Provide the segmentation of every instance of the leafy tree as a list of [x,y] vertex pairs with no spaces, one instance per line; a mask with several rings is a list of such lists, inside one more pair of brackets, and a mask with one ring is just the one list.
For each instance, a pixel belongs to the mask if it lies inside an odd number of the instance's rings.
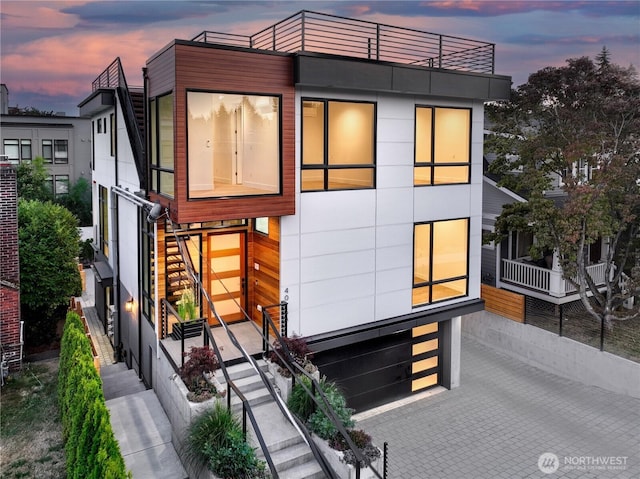
[[70,297],[81,294],[81,281],[77,265],[78,246],[80,237],[76,218],[64,207],[48,202],[21,200],[18,205],[18,227],[20,259],[21,304],[22,316],[25,321],[27,339],[33,344],[42,344],[55,340],[55,328],[58,320],[64,318],[64,313]]
[[[640,227],[640,83],[633,67],[623,68],[610,62],[608,51],[604,48],[595,62],[587,57],[566,60],[566,66],[545,68],[531,75],[526,83],[513,92],[510,101],[488,105],[487,112],[493,134],[486,141],[486,150],[498,154],[489,170],[502,176],[501,184],[528,196],[528,204],[506,206],[497,222],[495,240],[501,240],[509,229],[528,229],[534,233],[537,242],[532,249],[532,256],[539,258],[544,250],[556,250],[566,280],[575,285],[582,301],[591,316],[611,327],[614,320],[630,319],[639,315],[640,273],[640,247],[638,243]],[[608,239],[608,249],[605,260],[605,289],[600,292],[588,272],[586,260],[589,246],[601,238]],[[553,179],[561,178],[562,192],[561,201],[555,201],[546,193],[553,189]],[[632,296],[637,298],[633,309],[622,308],[623,303]]]
[[41,157],[37,157],[31,162],[21,162],[16,169],[18,197],[25,200],[29,200],[48,201],[53,199],[53,195],[51,189],[47,185],[47,181],[50,175],[44,166],[44,159]]
[[78,219],[80,226],[90,226],[92,223],[91,196],[91,184],[84,178],[80,177],[74,184],[70,186],[68,194],[62,196],[55,201],[65,207],[75,215]]

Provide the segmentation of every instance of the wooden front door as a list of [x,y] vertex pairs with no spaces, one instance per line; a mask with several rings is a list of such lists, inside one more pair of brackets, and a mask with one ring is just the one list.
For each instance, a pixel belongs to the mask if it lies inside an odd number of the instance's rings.
[[[229,323],[245,319],[244,313],[246,300],[246,265],[245,242],[245,232],[241,231],[231,233],[215,234],[208,236],[209,246],[209,293],[217,313],[224,321]],[[210,324],[218,324],[212,312]]]

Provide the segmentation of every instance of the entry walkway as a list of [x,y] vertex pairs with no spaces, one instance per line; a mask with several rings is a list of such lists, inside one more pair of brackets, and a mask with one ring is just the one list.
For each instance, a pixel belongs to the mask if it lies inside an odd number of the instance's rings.
[[[383,441],[389,442],[389,477],[408,479],[467,479],[574,478],[579,479],[640,478],[640,400],[580,384],[543,371],[495,351],[463,335],[462,345],[461,384],[459,388],[395,407],[391,405],[357,415],[357,427],[366,430],[380,446]],[[537,464],[543,453],[553,453],[542,458],[556,460],[558,471],[543,473]]]
[[94,300],[94,281],[92,271],[86,269],[86,288],[80,300],[101,364],[101,377],[107,407],[110,413],[111,424],[127,469],[132,472],[133,479],[186,479],[188,476],[182,465],[171,441],[171,426],[165,413],[153,390],[146,390],[143,383],[139,380],[134,370],[127,369],[125,363],[114,363],[114,351],[108,336],[104,334],[104,328],[98,317]]

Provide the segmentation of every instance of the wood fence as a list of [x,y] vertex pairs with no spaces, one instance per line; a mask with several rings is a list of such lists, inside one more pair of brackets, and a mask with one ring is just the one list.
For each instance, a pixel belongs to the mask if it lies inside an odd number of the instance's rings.
[[481,296],[485,303],[485,310],[505,317],[513,320],[517,322],[524,323],[525,317],[525,296],[487,285],[481,283]]

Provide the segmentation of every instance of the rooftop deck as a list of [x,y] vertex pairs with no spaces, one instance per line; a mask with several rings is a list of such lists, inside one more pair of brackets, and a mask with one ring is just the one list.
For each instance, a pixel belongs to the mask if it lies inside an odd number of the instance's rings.
[[494,74],[495,64],[494,60],[495,44],[445,35],[436,34],[408,28],[393,26],[304,10],[287,18],[252,35],[243,35],[205,31],[194,37],[191,41],[228,45],[253,49],[289,53],[308,52],[399,63],[424,67],[490,74]]

